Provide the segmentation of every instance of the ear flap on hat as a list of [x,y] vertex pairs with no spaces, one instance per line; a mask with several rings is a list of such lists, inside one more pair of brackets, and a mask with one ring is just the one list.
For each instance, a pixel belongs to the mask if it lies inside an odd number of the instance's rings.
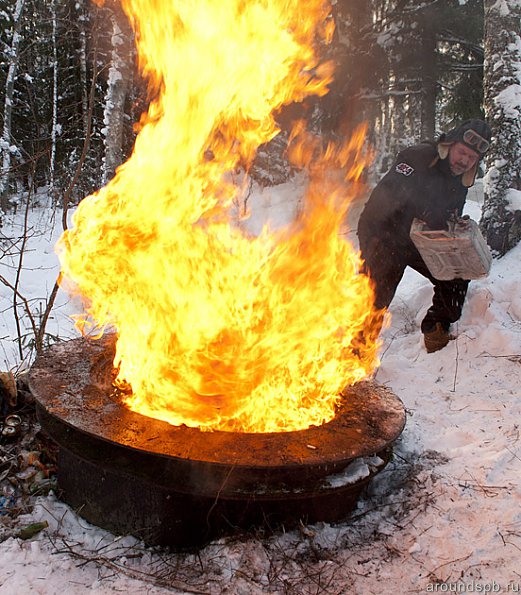
[[462,179],[462,183],[465,187],[469,188],[470,187],[474,184],[475,179],[478,169],[479,165],[479,161],[478,161],[473,168],[463,174]]
[[449,150],[450,146],[454,143],[450,142],[449,143],[443,142],[438,142],[437,146],[438,152],[441,160],[446,159],[449,153]]

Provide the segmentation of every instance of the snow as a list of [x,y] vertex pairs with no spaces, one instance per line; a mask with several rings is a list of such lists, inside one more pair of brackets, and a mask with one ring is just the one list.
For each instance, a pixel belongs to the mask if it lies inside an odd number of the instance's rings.
[[511,84],[495,96],[494,101],[502,107],[507,118],[515,120],[521,116],[521,84]]
[[[498,11],[502,18],[503,17],[507,17],[510,13],[510,12],[509,0],[497,0],[496,3],[488,10],[493,10]],[[510,0],[511,3],[513,1],[511,0]],[[515,0],[516,2],[519,0]]]
[[355,483],[360,480],[368,477],[373,469],[378,469],[384,465],[384,461],[376,455],[372,457],[361,457],[356,459],[347,466],[342,473],[332,475],[326,478],[327,485],[334,487],[338,487]]
[[521,210],[521,190],[517,190],[513,188],[509,188],[507,192],[506,197],[506,201],[508,205],[509,210],[513,212]]
[[[520,590],[519,553],[521,546],[521,446],[520,442],[521,398],[519,387],[521,364],[521,244],[494,262],[488,278],[472,282],[461,320],[452,328],[456,338],[441,352],[426,354],[418,327],[433,294],[429,283],[413,271],[407,271],[390,309],[391,323],[384,331],[380,365],[374,379],[391,388],[405,403],[408,423],[395,446],[394,460],[369,483],[369,489],[350,520],[336,525],[320,523],[269,536],[253,535],[215,541],[198,552],[175,553],[145,546],[132,537],[116,536],[90,525],[53,495],[41,498],[33,511],[19,520],[22,525],[45,520],[50,526],[31,539],[9,538],[0,544],[0,595],[38,593],[47,595],[120,592],[157,594],[172,593],[293,593],[346,593],[365,594],[427,592],[515,592]],[[52,250],[62,216],[46,208],[29,211],[29,240],[19,290],[34,307],[48,296],[57,274],[57,260]],[[297,206],[292,198],[298,193],[298,183],[255,191],[248,201],[253,216],[243,224],[257,231],[268,218],[275,227],[290,219]],[[3,220],[1,245],[0,275],[13,283],[17,267],[16,249],[23,230],[23,211]],[[0,333],[4,368],[18,365],[11,291],[0,282]],[[75,306],[60,291],[49,332],[65,338],[75,335],[69,317]],[[343,232],[348,240],[355,241],[354,223],[363,203],[357,200]],[[480,203],[468,200],[467,213],[477,221],[480,215]]]

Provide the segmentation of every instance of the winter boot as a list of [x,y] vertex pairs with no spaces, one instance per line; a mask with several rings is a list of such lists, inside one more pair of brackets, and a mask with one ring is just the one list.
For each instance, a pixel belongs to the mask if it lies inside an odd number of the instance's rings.
[[455,337],[450,334],[447,330],[443,328],[442,324],[438,322],[435,325],[434,329],[429,332],[424,333],[424,341],[427,352],[430,353],[440,350],[446,346],[449,342],[449,341],[454,339]]

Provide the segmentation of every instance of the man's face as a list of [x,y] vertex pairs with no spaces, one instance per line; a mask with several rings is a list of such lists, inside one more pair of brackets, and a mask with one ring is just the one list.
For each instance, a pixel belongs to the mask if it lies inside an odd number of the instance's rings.
[[461,142],[457,142],[450,146],[448,160],[449,158],[449,164],[451,171],[454,175],[461,175],[473,168],[479,159],[479,155],[474,151]]

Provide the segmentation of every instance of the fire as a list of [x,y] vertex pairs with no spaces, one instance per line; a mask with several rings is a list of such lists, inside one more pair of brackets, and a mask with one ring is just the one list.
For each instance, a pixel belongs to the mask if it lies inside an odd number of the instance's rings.
[[252,162],[256,149],[279,132],[272,113],[283,105],[313,94],[325,94],[332,77],[332,65],[320,62],[314,48],[327,42],[333,28],[328,7],[322,0],[177,0],[123,0],[123,6],[135,30],[141,70],[148,79],[152,100],[147,114],[142,116],[133,154],[107,186],[82,201],[74,215],[72,228],[63,234],[57,246],[66,288],[82,295],[87,308],[83,321],[118,332],[115,365],[130,409],[174,424],[233,431],[274,432],[297,430],[332,420],[341,389],[367,376],[376,362],[375,339],[352,347],[373,318],[370,281],[358,273],[359,259],[352,247],[339,232],[365,163],[363,129],[344,147],[322,150],[297,129],[291,157],[314,173],[300,216],[285,228],[273,231],[267,225],[259,236],[251,237],[237,225],[235,205],[243,190],[232,183],[231,172]]

